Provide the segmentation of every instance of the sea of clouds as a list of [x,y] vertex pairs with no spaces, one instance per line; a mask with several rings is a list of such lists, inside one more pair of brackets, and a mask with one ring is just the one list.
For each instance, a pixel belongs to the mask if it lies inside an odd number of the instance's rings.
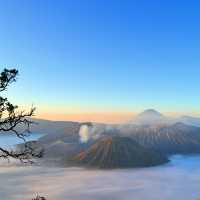
[[47,200],[110,200],[171,200],[197,200],[200,195],[200,191],[199,187],[200,183],[200,157],[190,157],[176,156],[172,158],[172,162],[162,166],[138,169],[118,170],[89,170],[78,168],[67,168],[49,167],[29,166],[1,165],[0,170],[0,198],[4,200],[26,200],[31,199],[37,194],[39,194],[47,197]]

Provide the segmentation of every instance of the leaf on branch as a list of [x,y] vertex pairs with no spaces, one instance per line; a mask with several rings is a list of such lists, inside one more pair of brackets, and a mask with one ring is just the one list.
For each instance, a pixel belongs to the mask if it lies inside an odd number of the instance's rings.
[[10,84],[15,81],[16,81],[16,77],[18,74],[18,70],[14,69],[8,70],[9,69],[5,69],[1,72],[0,77],[0,92],[4,91],[9,85]]

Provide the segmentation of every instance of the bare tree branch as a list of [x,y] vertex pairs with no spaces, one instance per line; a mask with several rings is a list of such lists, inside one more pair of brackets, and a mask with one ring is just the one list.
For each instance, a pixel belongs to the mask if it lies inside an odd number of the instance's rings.
[[46,198],[44,197],[42,197],[38,195],[33,199],[31,200],[46,200]]
[[[37,155],[33,148],[26,143],[26,137],[30,131],[30,127],[34,122],[30,118],[34,115],[35,109],[33,106],[28,112],[22,111],[18,111],[18,106],[14,105],[8,101],[8,99],[1,96],[0,97],[0,134],[13,134],[24,142],[24,147],[22,151],[18,152],[19,151],[10,150],[0,147],[0,158],[6,158],[4,159],[14,158],[24,162],[32,162],[31,159],[33,157],[41,157],[42,153],[43,152],[38,152]],[[19,72],[15,69],[7,70],[9,69],[4,69],[0,74],[0,92],[1,92],[5,91],[10,84],[16,81],[16,78]]]

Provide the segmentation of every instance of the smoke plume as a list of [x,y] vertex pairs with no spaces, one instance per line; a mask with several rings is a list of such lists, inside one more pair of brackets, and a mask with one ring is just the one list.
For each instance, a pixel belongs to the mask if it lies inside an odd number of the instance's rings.
[[119,130],[110,125],[95,124],[89,125],[84,124],[84,125],[81,126],[79,131],[80,141],[84,143],[89,142],[87,141],[91,139],[95,140],[98,139],[103,136],[113,135],[117,135],[119,131]]
[[84,143],[88,141],[90,138],[91,137],[90,134],[89,126],[85,125],[82,125],[80,128],[79,132],[80,140],[80,141]]

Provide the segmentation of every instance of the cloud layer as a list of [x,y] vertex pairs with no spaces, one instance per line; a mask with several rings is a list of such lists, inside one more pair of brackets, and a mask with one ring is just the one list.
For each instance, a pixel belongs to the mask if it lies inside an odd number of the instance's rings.
[[5,167],[7,166],[0,167],[0,190],[1,198],[5,200],[24,200],[31,199],[34,195],[39,194],[46,196],[48,200],[68,200],[86,200],[90,199],[99,200],[103,199],[108,200],[112,199],[119,200],[128,200],[137,199],[144,200],[148,199],[153,200],[169,200],[180,199],[185,200],[192,199],[196,200],[200,195],[199,187],[200,183],[200,157],[175,157],[170,164],[163,166],[150,168],[127,170],[113,170],[109,171],[93,170],[90,171],[78,168],[70,168],[24,167]]

